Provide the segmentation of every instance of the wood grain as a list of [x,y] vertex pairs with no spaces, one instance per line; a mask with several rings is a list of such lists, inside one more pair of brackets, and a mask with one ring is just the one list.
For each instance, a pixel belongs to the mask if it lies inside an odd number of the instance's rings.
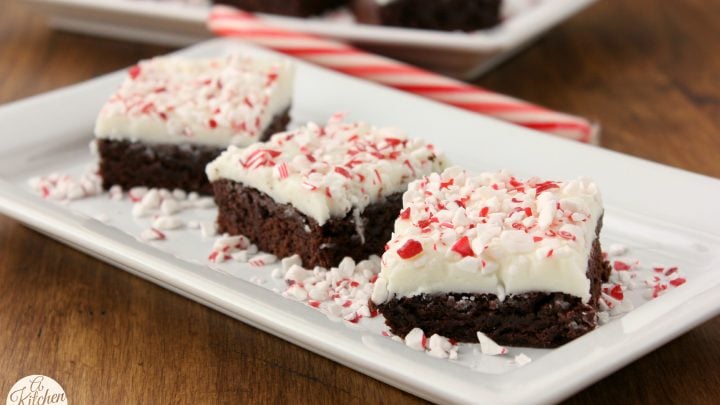
[[[220,314],[60,244],[5,217],[0,217],[0,399],[21,376],[37,373],[52,376],[63,385],[72,403],[141,403],[160,402],[197,403],[222,402],[367,403],[421,402],[415,397]],[[632,2],[604,1],[556,29],[531,48],[477,82],[481,85],[547,106],[595,118],[603,124],[603,147],[720,178],[720,55],[719,1],[711,0],[637,0]],[[101,75],[171,49],[51,31],[22,3],[4,0],[0,6],[0,104]],[[621,401],[640,403],[714,403],[720,396],[720,318],[715,318],[570,398],[567,403],[605,403]]]

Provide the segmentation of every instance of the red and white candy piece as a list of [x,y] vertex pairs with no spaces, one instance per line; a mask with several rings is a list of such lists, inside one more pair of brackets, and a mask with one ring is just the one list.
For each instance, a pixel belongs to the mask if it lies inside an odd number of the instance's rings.
[[500,345],[495,342],[482,332],[477,332],[477,335],[481,350],[483,354],[492,356],[503,355],[508,352],[507,348]]

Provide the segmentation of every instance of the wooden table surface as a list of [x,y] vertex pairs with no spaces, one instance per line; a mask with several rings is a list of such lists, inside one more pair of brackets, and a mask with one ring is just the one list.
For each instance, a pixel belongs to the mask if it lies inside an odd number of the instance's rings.
[[[0,217],[0,401],[18,378],[31,374],[43,374],[58,379],[73,403],[163,403],[254,402],[347,403],[420,401],[415,397],[195,303],[63,245],[5,217]],[[551,107],[598,119],[603,125],[603,147],[720,178],[720,23],[720,2],[713,0],[637,0],[633,1],[603,1],[550,32],[539,43],[478,81],[481,85]],[[24,4],[0,0],[0,104],[84,80],[127,66],[139,59],[165,53],[171,49],[52,31]],[[569,403],[608,403],[620,401],[651,403],[711,403],[720,401],[720,318],[715,318],[571,397]]]

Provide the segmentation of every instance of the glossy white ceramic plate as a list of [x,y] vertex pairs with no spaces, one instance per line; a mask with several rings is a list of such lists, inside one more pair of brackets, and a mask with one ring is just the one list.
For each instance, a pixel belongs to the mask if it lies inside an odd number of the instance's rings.
[[[596,0],[505,0],[504,21],[496,27],[472,33],[448,32],[373,26],[355,24],[347,13],[337,13],[327,17],[310,19],[273,16],[265,16],[269,21],[283,27],[353,42],[384,54],[455,76],[470,78],[485,72],[519,51],[551,28],[592,4]],[[51,25],[62,29],[146,42],[174,45],[189,45],[211,37],[205,26],[209,1],[194,0],[29,0],[47,14]]]
[[[362,319],[357,325],[334,321],[310,307],[277,294],[271,290],[283,288],[282,282],[269,277],[270,270],[231,262],[209,268],[207,258],[213,240],[202,238],[197,230],[170,231],[166,241],[147,244],[135,238],[149,223],[131,216],[129,201],[114,201],[103,195],[63,205],[37,197],[28,186],[29,177],[56,172],[79,174],[94,161],[87,148],[97,110],[126,74],[116,73],[61,90],[0,107],[0,211],[59,240],[157,284],[333,360],[426,399],[443,402],[532,403],[557,401],[610,373],[720,312],[720,216],[716,215],[720,192],[720,181],[714,179],[531,131],[308,65],[299,62],[293,113],[295,122],[309,120],[324,121],[335,111],[347,111],[350,119],[403,127],[412,135],[435,142],[454,162],[475,171],[507,168],[519,175],[566,179],[584,175],[593,177],[603,190],[606,207],[602,244],[623,243],[640,262],[678,265],[688,282],[649,302],[642,298],[642,290],[627,292],[637,309],[554,351],[511,348],[511,356],[493,357],[478,354],[475,345],[461,345],[459,361],[439,360],[381,335],[382,319]],[[187,57],[216,56],[230,51],[263,52],[226,40],[213,40],[180,52]],[[531,356],[533,362],[521,367],[509,360],[519,352]],[[182,214],[212,221],[213,209]],[[110,219],[106,224],[92,218],[102,213]]]

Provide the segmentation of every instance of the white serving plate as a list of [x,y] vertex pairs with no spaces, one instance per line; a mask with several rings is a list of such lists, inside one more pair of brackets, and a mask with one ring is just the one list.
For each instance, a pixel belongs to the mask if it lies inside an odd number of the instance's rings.
[[[271,16],[264,17],[279,26],[352,42],[372,50],[454,76],[469,79],[487,71],[521,50],[548,30],[592,4],[596,0],[506,0],[506,19],[497,27],[472,33],[446,32],[362,25],[353,23],[352,18],[343,15],[311,19]],[[194,4],[188,0],[28,0],[48,15],[50,24],[56,28],[85,33],[160,44],[186,46],[211,37],[205,26],[208,10],[207,4]]]
[[[380,318],[362,320],[356,325],[331,320],[309,306],[285,298],[271,290],[283,285],[269,276],[270,269],[231,263],[208,267],[207,257],[213,240],[201,238],[197,230],[170,231],[168,241],[146,244],[133,237],[149,224],[130,215],[130,202],[112,200],[103,195],[63,205],[37,197],[27,185],[29,177],[56,172],[77,174],[94,161],[88,150],[94,119],[100,106],[126,74],[118,72],[74,86],[0,107],[0,211],[50,236],[141,277],[314,352],[423,398],[441,402],[532,403],[557,401],[577,391],[719,313],[720,309],[720,221],[715,205],[720,198],[720,181],[590,146],[555,138],[299,62],[293,113],[296,122],[307,120],[325,121],[335,111],[348,111],[350,119],[360,119],[380,125],[397,125],[438,145],[454,162],[474,171],[508,168],[518,175],[565,179],[586,175],[593,177],[603,190],[606,207],[602,244],[624,243],[642,263],[678,264],[688,283],[646,303],[638,290],[629,292],[637,309],[554,351],[513,348],[511,354],[525,353],[534,360],[521,368],[504,358],[484,356],[473,351],[474,345],[462,345],[459,361],[438,360],[380,335],[384,328]],[[186,57],[208,57],[239,50],[254,53],[266,53],[229,40],[217,39],[179,52]],[[213,219],[213,209],[185,214],[208,220]],[[111,218],[107,224],[91,219],[101,212]],[[262,286],[247,280],[263,278]]]

